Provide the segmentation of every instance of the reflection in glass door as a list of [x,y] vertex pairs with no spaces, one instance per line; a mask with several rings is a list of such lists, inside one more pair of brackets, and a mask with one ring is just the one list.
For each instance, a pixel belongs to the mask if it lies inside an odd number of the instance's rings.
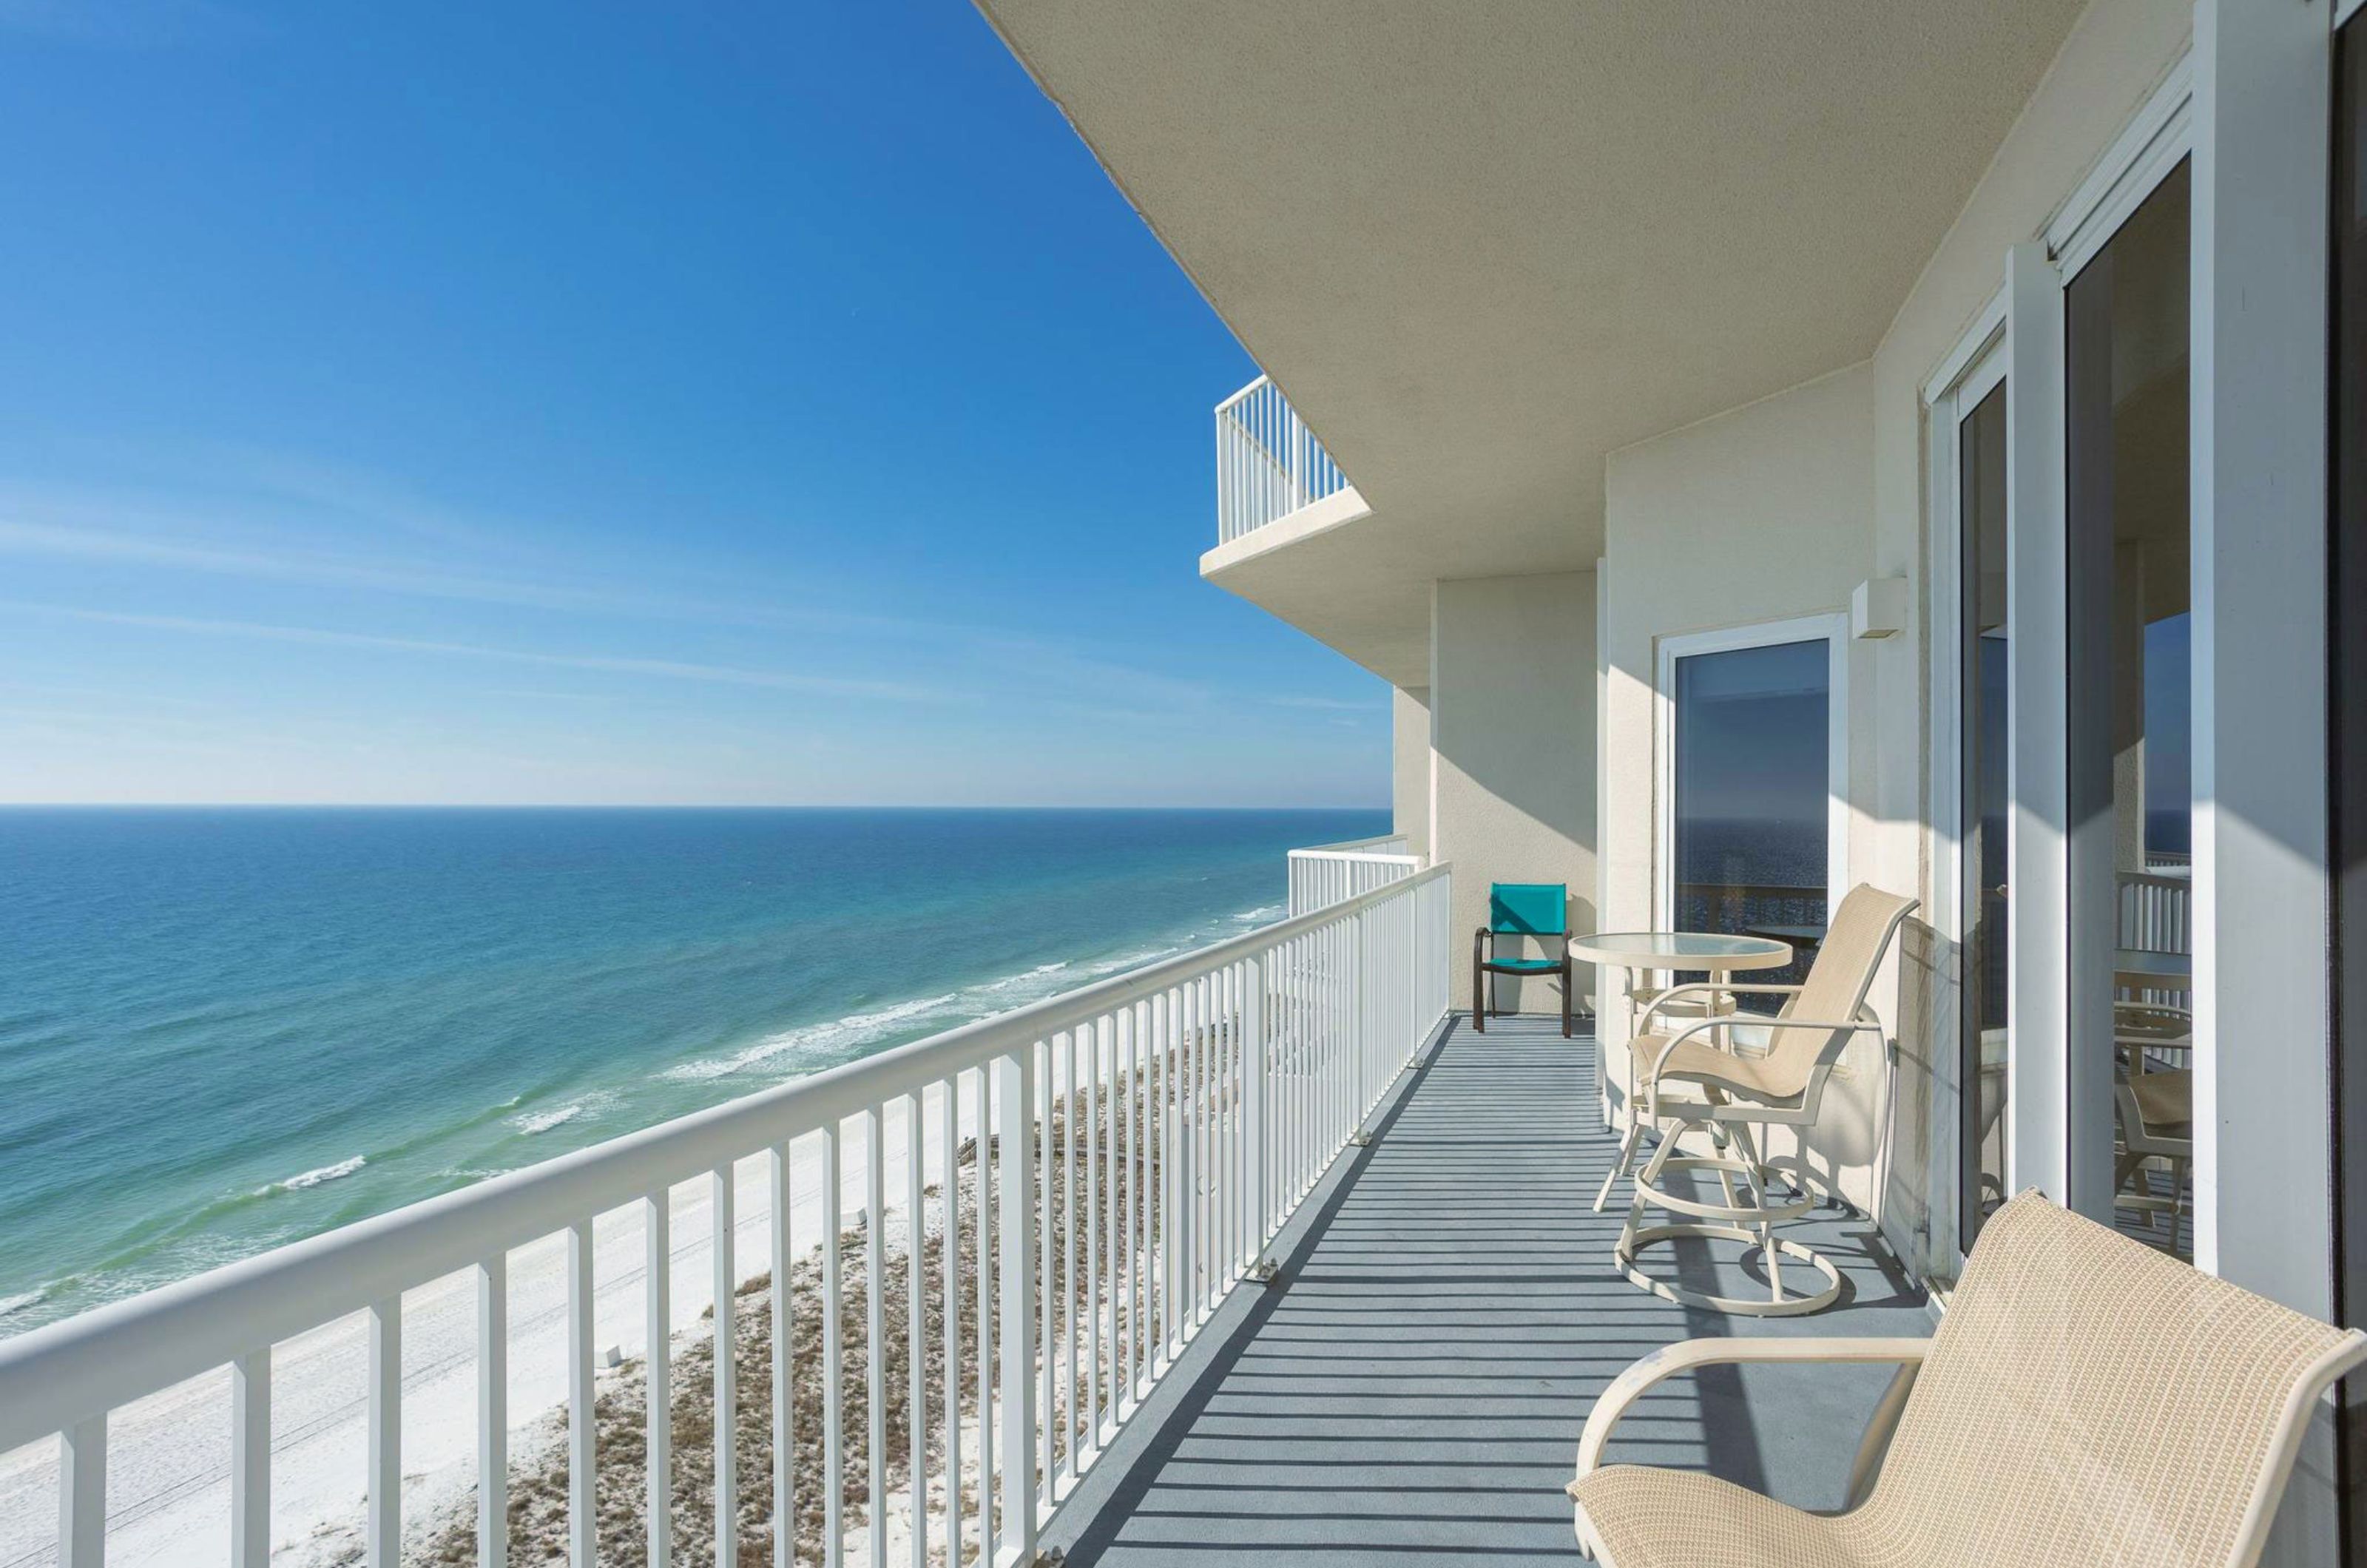
[[[2367,1324],[2367,13],[2350,18],[2337,34],[2332,178],[2332,510],[2330,533],[2330,818],[2335,928],[2334,999],[2337,1073],[2338,1321],[2352,1327]],[[2353,1377],[2344,1383],[2339,1450],[2347,1562],[2359,1562],[2367,1551],[2367,1379]]]
[[2008,1197],[2006,1157],[2008,919],[2007,855],[2009,691],[2005,389],[2001,382],[1981,398],[1957,427],[1959,637],[1957,657],[1960,775],[1958,784],[1960,982],[1960,1245],[1968,1254],[1984,1219]]
[[1822,637],[1682,655],[1672,660],[1673,726],[1670,913],[1677,930],[1762,934],[1791,942],[1802,958],[1792,968],[1754,976],[1772,984],[1796,983],[1824,932],[1829,905],[1831,701],[1830,641]]
[[2065,289],[2067,497],[2068,1113],[2071,1205],[2185,1258],[2191,1258],[2192,1143],[2190,730],[2191,726],[2189,434],[2189,175],[2180,164]]

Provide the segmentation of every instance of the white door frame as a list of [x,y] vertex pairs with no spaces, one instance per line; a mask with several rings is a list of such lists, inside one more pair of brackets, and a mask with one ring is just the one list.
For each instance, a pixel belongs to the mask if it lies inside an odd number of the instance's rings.
[[[1924,389],[1929,448],[1930,569],[1927,575],[1931,664],[1928,757],[1931,763],[1929,794],[1932,843],[1930,920],[1958,955],[1950,1047],[1941,1055],[1940,1082],[1954,1097],[1948,1116],[1933,1127],[1934,1153],[1928,1179],[1948,1182],[1947,1238],[1943,1245],[1961,1258],[1963,1163],[1978,1156],[1962,1145],[1963,1097],[1978,1091],[1961,1077],[1965,982],[1961,960],[1965,939],[1962,781],[1964,771],[1962,430],[1962,423],[1983,400],[2009,379],[2008,291],[2002,287]],[[2010,1115],[2003,1127],[2006,1191],[2018,1190],[2015,1153],[2019,1143]],[[2010,993],[2007,1025],[2007,1107],[2014,1106],[2016,1066]],[[2007,535],[2008,581],[2011,582],[2016,545],[2010,490]],[[2018,643],[2014,602],[2009,591],[2007,633],[2009,662]],[[2011,865],[2014,813],[2008,809],[2006,854]],[[2012,734],[2009,728],[2007,761],[2011,779]]]
[[[1931,549],[1929,624],[1933,652],[1930,736],[1931,823],[1935,842],[1931,923],[1953,942],[1963,940],[1961,809],[1963,683],[1962,679],[1962,543],[1960,470],[1962,421],[2008,377],[2004,296],[2002,288],[1942,373],[1950,377],[1945,385],[1924,395],[1929,417]],[[2014,640],[2013,609],[2009,593],[2007,633],[2010,650]],[[2008,537],[2009,578],[2013,556],[2012,516],[2009,509]]]
[[1654,792],[1653,898],[1655,925],[1663,931],[1673,927],[1675,897],[1674,829],[1674,680],[1676,660],[1695,655],[1819,640],[1828,641],[1829,700],[1828,743],[1828,897],[1836,902],[1848,889],[1849,773],[1847,658],[1850,636],[1849,616],[1844,611],[1819,613],[1714,630],[1656,637],[1656,674],[1653,696]]

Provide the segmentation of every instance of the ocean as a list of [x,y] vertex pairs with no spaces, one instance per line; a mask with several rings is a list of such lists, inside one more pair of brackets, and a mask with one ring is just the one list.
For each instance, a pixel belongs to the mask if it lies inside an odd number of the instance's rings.
[[655,809],[0,808],[0,1336],[695,1110],[876,1052],[1281,918],[1288,849],[1386,832],[1384,811]]

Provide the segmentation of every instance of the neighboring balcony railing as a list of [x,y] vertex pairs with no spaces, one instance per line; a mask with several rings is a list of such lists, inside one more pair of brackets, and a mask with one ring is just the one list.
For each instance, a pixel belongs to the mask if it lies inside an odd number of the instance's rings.
[[1421,858],[1409,852],[1408,840],[1399,834],[1291,851],[1288,857],[1288,911],[1291,916],[1302,915],[1410,877],[1421,869]]
[[[682,1182],[710,1182],[716,1343],[736,1346],[735,1316],[771,1325],[770,1380],[735,1389],[735,1355],[713,1357],[715,1561],[742,1562],[738,1407],[769,1408],[767,1484],[776,1561],[796,1555],[798,1520],[818,1521],[821,1559],[885,1564],[890,1506],[907,1508],[912,1562],[1032,1562],[1038,1532],[1232,1288],[1258,1272],[1269,1244],[1446,1014],[1450,869],[1443,865],[1217,945],[332,1232],[0,1342],[0,1453],[58,1436],[61,1561],[100,1562],[109,1509],[107,1440],[110,1416],[135,1401],[227,1368],[232,1563],[265,1568],[270,1554],[273,1348],[336,1320],[367,1317],[367,1562],[396,1568],[402,1545],[404,1292],[473,1275],[477,1310],[477,1562],[507,1561],[509,1256],[531,1242],[565,1237],[568,1528],[572,1562],[592,1563],[597,1540],[594,1221],[621,1209],[646,1235],[647,1416],[648,1495],[639,1507],[651,1562],[667,1560],[671,1530],[670,1194]],[[739,1166],[758,1160],[770,1213],[768,1293],[739,1291],[731,1213]],[[819,1314],[819,1396],[798,1389],[796,1318]],[[887,1412],[900,1412],[908,1440],[889,1452]],[[795,1201],[819,1185],[819,1200],[800,1224]],[[882,1315],[898,1279],[905,1310]],[[819,1445],[791,1425],[817,1418]]]
[[[1677,886],[1673,914],[1675,930],[1746,935],[1756,928],[1771,926],[1823,927],[1829,916],[1829,894],[1823,886],[1770,885],[1731,883],[1686,883]],[[1804,981],[1812,952],[1797,943],[1794,962],[1783,968],[1752,974],[1748,979],[1764,984],[1796,984]]]
[[1271,379],[1262,377],[1217,406],[1216,412],[1218,543],[1228,542],[1349,487],[1346,478]]

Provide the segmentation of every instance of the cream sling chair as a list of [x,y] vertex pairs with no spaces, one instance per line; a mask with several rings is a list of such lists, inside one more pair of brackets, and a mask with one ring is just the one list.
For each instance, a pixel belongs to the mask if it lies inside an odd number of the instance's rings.
[[[1711,1338],[1671,1346],[1628,1369],[1598,1401],[1581,1437],[1572,1497],[1580,1548],[1608,1568],[2250,1568],[2257,1562],[2314,1408],[2336,1381],[2367,1359],[2367,1335],[2327,1326],[2025,1192],[1987,1220],[1949,1309],[1931,1338]],[[1669,1375],[1702,1366],[1773,1361],[1886,1363],[1899,1367],[1860,1445],[1843,1513],[1814,1516],[1699,1472],[1599,1463],[1614,1427],[1641,1394]]]
[[[1778,1235],[1775,1228],[1804,1214],[1817,1201],[1802,1183],[1794,1183],[1794,1196],[1777,1201],[1753,1127],[1786,1125],[1805,1130],[1818,1122],[1826,1082],[1845,1046],[1863,1034],[1882,1038],[1884,1026],[1865,1004],[1868,992],[1897,931],[1919,901],[1860,884],[1840,902],[1804,984],[1761,987],[1738,978],[1668,989],[1654,1005],[1704,990],[1786,996],[1789,999],[1776,1016],[1727,1012],[1664,1032],[1641,1032],[1628,1044],[1637,1078],[1622,1156],[1594,1204],[1600,1213],[1618,1176],[1628,1168],[1647,1126],[1659,1133],[1659,1145],[1635,1181],[1634,1200],[1614,1248],[1614,1262],[1633,1282],[1671,1301],[1728,1313],[1760,1315],[1796,1315],[1818,1311],[1838,1298],[1841,1278],[1832,1263],[1805,1244]],[[1636,1261],[1640,1248],[1682,1236],[1756,1243],[1769,1280],[1768,1296],[1760,1299],[1714,1296],[1670,1284],[1645,1272]],[[1711,1201],[1670,1190],[1660,1183],[1670,1172],[1715,1172],[1724,1201]],[[1739,1024],[1765,1032],[1764,1051],[1744,1056],[1709,1043]],[[1822,1287],[1806,1295],[1786,1291],[1780,1258],[1807,1263],[1824,1278]],[[1693,1129],[1709,1134],[1717,1152],[1705,1156],[1679,1155],[1680,1139]],[[1652,1226],[1640,1225],[1648,1202],[1691,1218]],[[1746,1202],[1737,1193],[1738,1179],[1748,1190]]]

